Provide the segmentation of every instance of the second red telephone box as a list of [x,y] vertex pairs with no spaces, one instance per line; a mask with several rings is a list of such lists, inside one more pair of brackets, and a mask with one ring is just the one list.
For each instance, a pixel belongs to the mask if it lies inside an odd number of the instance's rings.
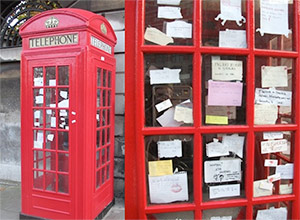
[[114,93],[115,67],[114,48],[116,41],[115,35],[109,23],[103,17],[87,11],[76,9],[59,9],[45,12],[32,18],[21,27],[20,32],[23,39],[21,88],[21,115],[22,175],[22,216],[31,216],[54,219],[88,219],[95,218],[107,207],[113,202],[114,111]]

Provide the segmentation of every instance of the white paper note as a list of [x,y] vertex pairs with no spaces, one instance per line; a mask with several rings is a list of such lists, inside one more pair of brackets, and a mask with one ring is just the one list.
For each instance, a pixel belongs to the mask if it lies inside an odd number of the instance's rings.
[[226,160],[222,160],[206,161],[204,163],[204,179],[205,183],[218,183],[222,182],[239,181],[241,180],[241,160],[239,159],[230,159]]
[[46,114],[51,115],[52,114],[52,110],[51,109],[47,109],[46,112]]
[[294,177],[294,164],[292,163],[287,163],[289,164],[282,165],[278,165],[276,168],[276,174],[280,174],[281,175],[281,179],[293,179]]
[[232,60],[212,60],[212,79],[215,80],[226,81],[237,80],[242,81],[243,77],[243,65],[242,61]]
[[179,38],[192,38],[192,24],[189,23],[184,21],[178,20],[171,22],[167,22],[166,25],[166,35],[170,37]]
[[293,184],[291,183],[289,184],[280,184],[279,189],[279,194],[291,194],[293,191]]
[[283,139],[279,140],[275,140],[265,141],[261,141],[261,154],[272,153],[278,152],[282,152],[286,150],[287,150],[287,141],[286,139]]
[[266,159],[264,162],[264,166],[267,167],[276,167],[278,164],[278,160],[270,159]]
[[40,125],[40,122],[34,122],[34,126],[37,127],[41,126]]
[[219,47],[223,47],[240,48],[247,48],[246,31],[244,30],[231,30],[227,29],[224,31],[219,31]]
[[259,188],[262,189],[270,191],[272,191],[273,187],[273,183],[271,182],[266,181],[268,182],[266,182],[264,181],[260,183]]
[[38,110],[34,112],[34,117],[35,119],[39,119],[40,117],[41,112]]
[[156,119],[159,123],[161,126],[166,127],[178,127],[183,124],[182,122],[178,122],[174,120],[174,116],[175,108],[171,108],[167,110],[164,113]]
[[162,69],[152,70],[148,71],[150,72],[150,83],[151,85],[156,84],[162,84],[181,83],[180,79],[180,75],[181,69],[174,69],[164,68]]
[[37,131],[37,136],[36,140],[39,142],[42,142],[42,144],[44,140],[43,137],[43,133],[44,132],[40,131],[38,133]]
[[43,96],[36,96],[35,99],[35,103],[38,104],[43,104]]
[[206,105],[205,107],[206,111],[206,115],[219,116],[227,116],[229,120],[230,119],[236,119],[236,107],[234,106],[208,106]]
[[47,136],[47,140],[52,141],[53,141],[54,137],[54,134],[48,134]]
[[62,98],[67,99],[68,97],[68,92],[66,91],[60,91],[60,95]]
[[68,115],[67,111],[63,109],[64,110],[60,110],[60,116],[65,117]]
[[168,99],[164,101],[159,103],[160,104],[156,104],[155,106],[158,112],[164,111],[165,110],[173,106],[172,105],[172,104],[170,99]]
[[285,207],[277,208],[271,207],[273,208],[262,210],[258,210],[257,213],[256,220],[287,220],[287,214],[288,216],[287,208]]
[[157,142],[158,150],[158,157],[161,158],[169,158],[178,157],[182,157],[182,141],[180,140],[173,140],[171,141],[159,141]]
[[43,95],[44,91],[42,87],[40,90],[39,88],[39,94],[42,95]]
[[174,116],[174,120],[176,120],[178,122],[189,123],[187,124],[193,123],[193,110],[192,108],[178,105],[175,108]]
[[209,219],[211,220],[232,220],[232,216],[214,216]]
[[54,108],[56,107],[56,104],[50,104],[49,107]]
[[160,6],[158,8],[158,18],[171,19],[178,19],[183,18],[181,12],[181,8],[179,7]]
[[277,181],[281,179],[281,177],[280,173],[276,173],[278,174],[274,174],[267,177],[267,178],[269,182],[273,182]]
[[225,156],[229,155],[229,152],[227,146],[217,141],[219,140],[215,138],[212,140],[214,141],[207,144],[206,145],[206,155],[209,157],[214,157]]
[[260,188],[261,183],[265,184],[269,183],[267,179],[263,179],[265,180],[260,180],[254,181],[253,186],[253,197],[257,197],[266,196],[272,195],[272,188],[271,190],[269,189],[264,189]]
[[221,12],[215,19],[217,22],[220,18],[222,21],[221,23],[224,27],[224,25],[227,20],[231,21],[235,21],[238,26],[241,26],[243,21],[244,24],[246,21],[246,20],[242,15],[241,4],[241,0],[220,0],[220,12]]
[[292,92],[288,91],[278,90],[272,88],[270,89],[266,89],[256,88],[255,93],[255,103],[258,104],[270,104],[282,106],[291,106],[292,96]]
[[170,5],[180,5],[181,0],[157,0],[157,4]]
[[65,99],[67,100],[63,100],[58,103],[58,107],[63,108],[68,108],[69,106],[69,99]]
[[56,80],[55,79],[53,80],[49,80],[49,86],[56,86]]
[[43,142],[35,141],[34,142],[34,148],[39,149],[43,149]]
[[255,125],[270,124],[275,124],[276,121],[278,116],[278,110],[277,105],[270,105],[266,104],[258,105],[255,104],[254,115],[254,123]]
[[222,143],[226,146],[228,150],[236,154],[241,158],[243,158],[243,153],[244,141],[245,137],[243,136],[239,136],[238,134],[234,134],[230,136],[223,136]]
[[240,196],[240,184],[228,184],[228,185],[210,186],[209,187],[209,198],[212,199],[227,197],[231,197]]
[[150,202],[153,203],[169,203],[177,201],[187,201],[188,199],[188,188],[187,173],[185,172],[180,172],[182,173],[178,173],[171,175],[159,176],[151,177],[153,176],[148,176],[149,186],[149,192]]
[[268,34],[272,34],[285,35],[287,38],[290,31],[288,28],[289,24],[288,23],[288,0],[260,0],[260,27],[255,31],[260,32],[261,36],[262,36],[266,33]]
[[56,127],[56,117],[51,117],[51,127]]
[[285,66],[262,66],[261,69],[261,78],[262,88],[273,87],[286,87],[288,86],[287,67]]
[[147,27],[144,35],[144,39],[151,42],[159,45],[164,46],[170,43],[174,43],[174,42],[173,38],[168,36],[164,33],[157,29],[158,28]]
[[283,132],[263,132],[263,137],[265,140],[269,139],[267,140],[274,139],[282,139],[283,137]]
[[43,77],[36,77],[38,78],[34,78],[34,86],[43,86]]

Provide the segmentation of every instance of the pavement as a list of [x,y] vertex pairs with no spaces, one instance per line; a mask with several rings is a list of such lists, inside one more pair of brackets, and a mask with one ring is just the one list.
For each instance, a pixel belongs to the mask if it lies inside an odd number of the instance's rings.
[[[19,219],[19,215],[21,210],[21,184],[18,182],[12,182],[4,181],[0,180],[0,220],[14,220]],[[124,200],[122,199],[117,198],[115,199],[115,203],[114,205],[104,217],[103,220],[120,220],[124,219]]]

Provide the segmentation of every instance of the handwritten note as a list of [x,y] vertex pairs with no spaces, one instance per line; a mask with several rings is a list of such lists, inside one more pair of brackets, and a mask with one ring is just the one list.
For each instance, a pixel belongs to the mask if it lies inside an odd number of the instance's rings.
[[260,210],[257,211],[257,213],[256,220],[287,220],[287,214],[288,216],[287,208],[285,207],[277,208],[271,207],[270,209]]
[[208,83],[208,105],[211,106],[241,106],[242,102],[243,83],[237,82],[222,82],[209,80]]
[[159,141],[157,142],[158,150],[158,157],[161,158],[169,158],[178,157],[182,157],[182,142],[183,141],[175,139],[177,140],[167,141]]
[[220,18],[222,20],[221,25],[222,23],[223,27],[227,20],[234,21],[235,21],[238,26],[241,26],[243,21],[244,24],[246,21],[245,17],[242,16],[241,9],[241,0],[220,0],[220,10],[221,12],[215,19],[217,22]]
[[226,81],[237,80],[242,81],[243,77],[243,65],[242,61],[232,60],[212,60],[212,79],[215,80]]
[[184,123],[182,122],[176,122],[178,121],[174,120],[174,116],[175,108],[173,107],[167,110],[160,116],[156,119],[159,123],[161,126],[166,127],[178,127]]
[[239,181],[241,180],[241,160],[239,159],[226,159],[228,160],[223,160],[205,161],[204,164],[204,179],[205,183],[218,183],[222,182]]
[[158,6],[158,18],[171,19],[178,19],[183,18],[181,12],[181,8],[179,7],[160,6],[159,8]]
[[34,117],[35,119],[39,119],[41,114],[41,111],[37,110],[38,111],[34,111]]
[[228,116],[220,116],[206,115],[205,119],[205,123],[208,124],[212,124],[227,125],[228,123]]
[[278,116],[278,109],[276,105],[272,105],[265,104],[261,105],[255,105],[254,114],[254,123],[255,125],[268,124],[275,124],[276,121]]
[[174,116],[174,120],[175,120],[179,122],[189,123],[193,123],[193,110],[192,108],[178,105],[175,108]]
[[261,185],[261,184],[265,185],[269,183],[267,179],[263,179],[265,180],[260,180],[254,181],[253,188],[253,197],[257,197],[266,196],[272,195],[272,189],[265,189],[260,187]]
[[267,167],[276,167],[278,164],[278,160],[272,159],[266,159],[264,162],[264,166]]
[[210,186],[209,187],[209,198],[212,199],[228,197],[231,197],[240,196],[240,184],[230,184],[226,185]]
[[293,184],[291,183],[289,184],[280,184],[279,189],[279,194],[291,194],[293,191]]
[[207,144],[206,145],[206,155],[209,157],[214,157],[225,156],[229,155],[229,152],[227,146],[217,141],[219,140],[215,138],[212,140],[214,141]]
[[287,150],[287,140],[285,139],[281,139],[283,140],[276,140],[262,141],[261,144],[261,154],[271,153],[280,152]]
[[60,116],[64,117],[67,116],[68,116],[68,112],[67,111],[63,109],[64,110],[60,110]]
[[236,154],[241,158],[243,158],[243,153],[244,141],[245,137],[243,136],[239,136],[238,134],[234,134],[230,136],[225,135],[224,137],[223,135],[222,143],[226,146],[228,150]]
[[276,173],[278,174],[274,174],[267,177],[267,178],[269,182],[273,182],[277,181],[281,179],[281,177],[280,173]]
[[192,38],[192,24],[189,23],[184,21],[178,20],[171,22],[167,22],[166,25],[166,35],[170,37],[179,38]]
[[283,137],[283,132],[263,132],[263,138],[266,139],[282,139]]
[[181,0],[157,0],[157,4],[170,5],[180,5]]
[[168,175],[173,174],[173,169],[172,160],[162,160],[158,161],[152,161],[148,162],[149,170],[149,176],[157,176]]
[[47,140],[52,141],[53,141],[54,137],[54,134],[48,134],[47,136]]
[[246,31],[244,30],[231,30],[227,29],[224,31],[219,31],[219,47],[223,47],[240,48],[247,48]]
[[66,91],[60,91],[60,95],[62,98],[67,99],[68,97],[68,92]]
[[293,179],[294,177],[294,164],[292,163],[287,163],[289,164],[282,165],[278,165],[276,168],[276,174],[280,174],[282,180],[283,179]]
[[43,86],[43,77],[36,77],[38,78],[34,78],[34,86]]
[[69,106],[69,99],[65,99],[67,100],[63,100],[58,103],[58,107],[63,108],[68,108]]
[[173,106],[172,105],[172,104],[170,99],[168,99],[164,101],[159,103],[160,104],[156,104],[155,106],[158,112],[164,111],[165,110]]
[[236,107],[234,106],[209,106],[205,105],[206,115],[219,116],[227,116],[229,120],[230,119],[236,119]]
[[264,181],[260,183],[259,188],[262,189],[272,191],[274,184],[271,182],[267,181],[267,182]]
[[260,32],[260,33],[262,37],[265,33],[270,34],[272,34],[285,35],[287,38],[290,31],[288,28],[289,25],[288,20],[288,0],[261,0],[260,3],[260,27],[255,31]]
[[262,66],[261,69],[261,78],[262,88],[271,87],[287,87],[288,85],[287,67],[285,66]]
[[255,93],[255,103],[258,104],[270,104],[282,106],[291,106],[292,94],[292,92],[288,91],[277,90],[272,88],[273,89],[264,89],[256,88]]
[[35,99],[35,103],[38,104],[43,104],[43,96],[36,96]]
[[156,84],[166,84],[175,83],[173,84],[179,83],[181,82],[179,73],[181,72],[181,69],[174,69],[165,68],[161,69],[153,70],[148,71],[150,72],[150,83],[151,85]]
[[174,43],[174,41],[172,37],[167,36],[167,35],[156,28],[151,27],[147,27],[144,35],[144,39],[151,42],[159,45],[164,46],[171,43]]
[[177,201],[188,201],[189,198],[188,193],[188,186],[187,173],[185,172],[181,172],[174,174],[170,175],[158,176],[156,177],[148,176],[149,186],[149,192],[150,202],[153,203],[169,203]]

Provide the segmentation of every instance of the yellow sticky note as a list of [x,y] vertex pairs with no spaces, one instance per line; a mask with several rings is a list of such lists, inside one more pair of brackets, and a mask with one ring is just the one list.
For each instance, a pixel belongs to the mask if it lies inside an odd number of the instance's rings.
[[228,123],[228,116],[218,116],[206,115],[206,118],[205,123],[208,124],[216,124],[227,125]]
[[149,175],[152,176],[156,176],[169,175],[173,174],[173,171],[172,160],[161,160],[159,161],[151,161],[147,164],[149,164]]

